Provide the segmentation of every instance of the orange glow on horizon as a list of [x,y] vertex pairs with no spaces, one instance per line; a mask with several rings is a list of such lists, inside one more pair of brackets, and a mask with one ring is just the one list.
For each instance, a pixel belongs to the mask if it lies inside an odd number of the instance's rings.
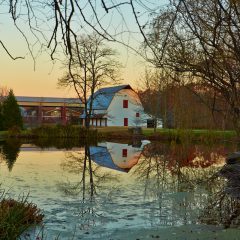
[[[73,89],[69,89],[59,88],[57,84],[58,79],[63,75],[64,71],[61,66],[59,62],[55,64],[50,60],[50,57],[45,54],[42,55],[36,59],[36,68],[34,71],[34,63],[32,59],[28,56],[24,59],[13,60],[5,53],[3,49],[0,49],[0,62],[1,66],[0,81],[0,86],[5,86],[9,88],[13,89],[15,95],[19,96],[58,97],[77,97],[77,95]],[[138,69],[143,69],[137,56],[132,56],[128,57],[126,56],[122,56],[119,60],[123,65],[124,67],[121,71],[122,75],[121,78],[123,79],[122,84],[129,84],[134,87],[132,88],[139,87],[138,81],[141,73]]]

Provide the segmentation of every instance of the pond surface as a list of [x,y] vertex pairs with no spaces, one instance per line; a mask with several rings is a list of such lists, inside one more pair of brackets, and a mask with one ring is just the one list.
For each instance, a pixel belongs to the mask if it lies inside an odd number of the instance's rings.
[[7,189],[9,195],[15,198],[29,194],[28,199],[37,205],[44,212],[44,227],[31,230],[30,235],[32,240],[41,230],[46,239],[107,239],[226,239],[240,239],[239,225],[240,221],[239,199],[236,193],[240,188],[235,184],[224,174],[229,172],[225,165],[225,156],[238,149],[234,144],[222,145],[206,145],[166,143],[157,142],[151,143],[147,141],[128,143],[103,142],[93,146],[73,146],[65,148],[47,147],[42,148],[34,144],[24,144],[14,141],[8,141],[0,145],[0,176],[1,188]]

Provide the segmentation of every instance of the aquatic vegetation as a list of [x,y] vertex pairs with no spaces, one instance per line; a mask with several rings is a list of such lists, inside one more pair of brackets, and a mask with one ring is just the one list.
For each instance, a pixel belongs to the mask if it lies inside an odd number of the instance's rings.
[[3,193],[0,203],[0,239],[11,240],[16,239],[30,227],[40,223],[42,222],[44,216],[36,205],[27,201],[27,198],[23,198],[16,200],[15,200],[11,198],[6,198]]

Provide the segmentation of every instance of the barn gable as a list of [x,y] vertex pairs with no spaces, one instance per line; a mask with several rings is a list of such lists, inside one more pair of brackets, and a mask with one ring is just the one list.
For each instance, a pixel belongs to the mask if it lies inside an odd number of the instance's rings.
[[[92,109],[99,110],[104,110],[108,109],[109,106],[113,98],[116,93],[123,89],[132,89],[130,85],[119,85],[121,86],[117,86],[104,88],[99,89],[98,91],[94,93],[93,98],[93,102]],[[87,104],[88,106],[89,109],[89,99]]]

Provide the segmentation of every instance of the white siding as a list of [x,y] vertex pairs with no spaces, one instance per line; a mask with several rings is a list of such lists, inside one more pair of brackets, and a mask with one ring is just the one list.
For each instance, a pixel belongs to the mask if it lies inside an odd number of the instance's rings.
[[[116,93],[113,99],[108,108],[107,113],[107,120],[108,118],[107,125],[110,126],[124,126],[124,118],[128,118],[128,126],[145,126],[147,125],[147,121],[146,121],[148,117],[144,112],[142,105],[138,96],[133,90],[129,89],[123,89]],[[128,100],[128,108],[123,108],[123,100]],[[137,111],[140,115],[141,116],[137,117],[136,116]]]
[[102,110],[94,109],[92,110],[92,114],[105,114],[106,112],[106,110]]

